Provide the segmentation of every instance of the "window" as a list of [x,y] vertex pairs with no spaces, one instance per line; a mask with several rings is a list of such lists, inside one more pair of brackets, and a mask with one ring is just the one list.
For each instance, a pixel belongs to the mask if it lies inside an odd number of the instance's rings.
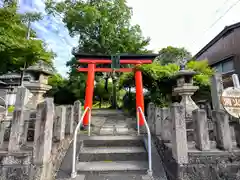
[[217,72],[222,73],[226,73],[234,71],[234,66],[233,59],[234,57],[233,56],[231,57],[226,59],[222,61],[221,62],[214,65],[213,64],[213,68],[215,68]]
[[222,73],[223,72],[222,68],[222,64],[220,63],[214,66],[214,68],[215,68],[217,72]]
[[223,72],[229,72],[234,70],[233,64],[233,60],[229,60],[227,61],[222,63],[222,66]]

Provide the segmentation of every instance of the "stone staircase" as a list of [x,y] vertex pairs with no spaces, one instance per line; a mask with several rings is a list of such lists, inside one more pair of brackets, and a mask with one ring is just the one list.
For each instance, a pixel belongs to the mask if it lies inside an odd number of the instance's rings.
[[78,156],[78,162],[76,168],[79,175],[84,174],[86,180],[94,179],[92,177],[99,177],[96,179],[109,179],[107,180],[116,179],[128,180],[137,178],[140,180],[145,175],[147,175],[148,164],[148,160],[147,153],[145,149],[143,141],[141,136],[94,136],[90,137],[86,137],[83,141],[82,147],[80,148],[80,152]]
[[[78,142],[77,155],[76,170],[78,175],[74,180],[149,180],[154,179],[147,174],[148,167],[148,155],[144,145],[143,138],[142,136],[132,136],[128,135],[116,136],[111,135],[109,136],[87,136],[81,135],[81,141]],[[70,180],[71,168],[72,149],[71,148],[66,156],[65,164],[64,162],[56,179],[61,180]]]
[[[148,174],[148,155],[144,141],[144,136],[137,136],[136,127],[136,120],[126,117],[121,111],[111,110],[97,110],[92,112],[93,115],[92,120],[91,136],[87,136],[86,133],[79,133],[77,145],[77,155],[76,170],[78,175],[74,180],[153,180],[154,178]],[[59,180],[70,180],[72,156],[72,147],[70,147],[60,168],[57,178]],[[158,165],[161,161],[159,156],[154,156],[158,153],[153,154],[156,162],[153,166],[160,175],[157,174],[158,180],[166,180],[165,173],[161,164]]]

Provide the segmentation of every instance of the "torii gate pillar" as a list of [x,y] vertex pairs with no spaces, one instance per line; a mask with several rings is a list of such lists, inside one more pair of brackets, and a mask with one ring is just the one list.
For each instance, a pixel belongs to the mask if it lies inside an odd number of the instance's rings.
[[[136,70],[135,74],[135,78],[136,94],[136,109],[138,112],[138,107],[140,107],[144,113],[144,100],[143,89],[142,76],[142,72],[140,70]],[[141,113],[139,113],[139,125],[142,126],[144,125],[144,121]]]
[[[92,102],[94,90],[94,85],[95,73],[95,69],[96,65],[94,64],[88,64],[88,72],[86,85],[85,98],[84,108],[85,110],[88,106],[91,110],[92,108]],[[88,125],[89,111],[88,111],[85,116],[83,120],[83,124],[84,126]]]

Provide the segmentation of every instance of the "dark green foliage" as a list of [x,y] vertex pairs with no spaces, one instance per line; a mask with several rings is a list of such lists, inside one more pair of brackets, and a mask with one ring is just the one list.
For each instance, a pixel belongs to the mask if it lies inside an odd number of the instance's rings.
[[[27,34],[28,28],[25,22],[40,20],[41,16],[39,13],[35,13],[21,14],[17,13],[17,6],[15,0],[10,2],[6,2],[3,8],[0,8],[0,55],[1,59],[0,64],[0,75],[9,71],[19,71],[23,67],[25,63],[29,66],[39,60],[43,60],[49,63],[52,63],[52,59],[54,56],[54,54],[44,49],[44,45],[41,40],[31,39],[27,40]],[[30,33],[31,37],[36,37],[35,32],[31,29]]]
[[[167,106],[172,102],[173,98],[175,98],[174,100],[180,100],[172,96],[172,91],[176,84],[176,74],[179,70],[179,66],[176,64],[169,64],[164,66],[160,65],[156,62],[148,65],[142,65],[140,68],[143,74],[143,83],[144,87],[150,92],[145,97],[152,100],[150,101],[157,104],[162,107]],[[190,69],[195,70],[198,74],[194,76],[194,83],[200,87],[200,90],[196,93],[200,96],[195,95],[195,99],[196,98],[205,97],[209,94],[209,78],[214,72],[208,65],[207,61],[192,61],[187,64],[187,68]],[[129,86],[134,87],[135,86],[133,73],[128,73],[122,75],[120,79],[120,88]]]
[[180,60],[185,59],[183,58],[190,59],[192,57],[190,52],[189,52],[184,48],[178,48],[170,46],[169,46],[165,48],[164,48],[159,51],[159,57],[154,60],[162,65],[165,65],[171,63],[176,63],[178,64]]
[[[68,29],[71,36],[79,36],[79,41],[78,46],[73,49],[74,52],[115,55],[119,53],[145,53],[149,52],[146,47],[151,39],[143,37],[140,27],[137,25],[131,25],[130,21],[132,14],[132,10],[126,4],[126,0],[99,0],[73,1],[67,0],[60,2],[49,0],[46,3],[46,9],[48,13],[57,16],[61,14],[64,23]],[[78,98],[84,99],[85,85],[86,76],[76,71],[76,67],[79,66],[76,59],[72,58],[67,64],[70,68],[69,75],[69,79],[71,90],[75,95]],[[109,92],[106,92],[103,80],[103,73],[96,73],[96,81],[95,96],[100,97],[104,101],[109,101],[112,92],[111,83],[107,83]],[[97,67],[111,67],[111,65],[97,65]],[[110,78],[110,74],[104,74]],[[117,78],[120,74],[116,73]],[[86,67],[86,65],[81,65],[82,67]]]

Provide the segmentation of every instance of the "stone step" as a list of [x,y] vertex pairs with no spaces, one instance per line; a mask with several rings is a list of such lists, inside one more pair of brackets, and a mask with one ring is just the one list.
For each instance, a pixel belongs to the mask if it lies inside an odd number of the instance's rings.
[[124,134],[122,135],[127,135],[129,131],[129,128],[127,127],[115,126],[111,126],[113,127],[107,126],[109,127],[102,127],[100,130],[100,135],[113,135],[117,134],[119,135]]
[[148,162],[146,161],[117,161],[111,162],[103,161],[99,161],[97,162],[78,162],[76,166],[77,171],[81,174],[81,172],[100,172],[104,173],[104,172],[108,173],[115,172],[123,172],[121,173],[132,171],[139,171],[145,173],[147,172],[148,166]]
[[147,161],[148,159],[147,153],[145,149],[142,147],[131,147],[125,146],[127,147],[84,147],[82,148],[78,158],[81,162],[100,161],[127,161],[132,160]]
[[147,178],[143,178],[143,175],[133,174],[127,174],[119,173],[117,174],[111,174],[101,175],[103,174],[98,175],[94,175],[90,174],[85,176],[85,180],[153,180],[150,177],[146,179]]
[[100,135],[114,135],[114,127],[102,127],[100,130]]
[[143,141],[141,136],[91,136],[91,137],[83,139],[84,141],[83,140],[84,147],[105,147],[128,146],[135,146],[139,147],[139,146],[143,147],[144,145]]

